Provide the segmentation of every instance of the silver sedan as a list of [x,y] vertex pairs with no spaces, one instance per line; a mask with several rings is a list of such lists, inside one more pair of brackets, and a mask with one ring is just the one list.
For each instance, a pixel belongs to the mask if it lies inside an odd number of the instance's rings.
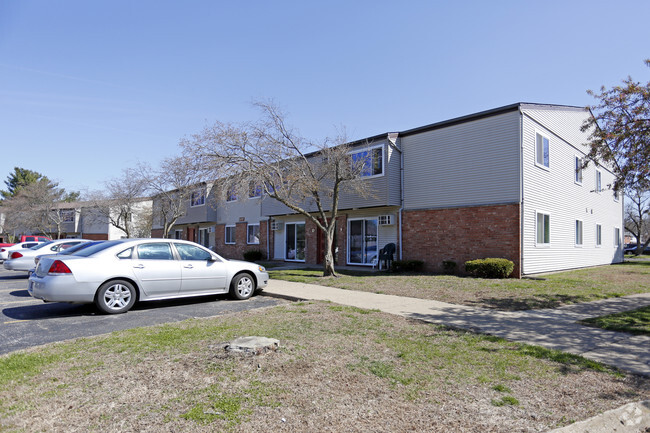
[[27,249],[22,249],[16,250],[10,253],[8,259],[3,263],[4,268],[8,270],[28,272],[36,266],[34,260],[36,256],[47,254],[55,254],[68,248],[89,241],[85,239],[60,239],[57,240],[46,242]]
[[247,299],[256,291],[266,286],[269,278],[265,268],[254,263],[225,259],[200,245],[188,241],[165,239],[121,239],[97,244],[65,256],[45,256],[41,258],[35,271],[30,277],[28,290],[31,296],[49,302],[93,303],[104,312],[113,314],[127,312],[135,302],[227,293],[240,300]]

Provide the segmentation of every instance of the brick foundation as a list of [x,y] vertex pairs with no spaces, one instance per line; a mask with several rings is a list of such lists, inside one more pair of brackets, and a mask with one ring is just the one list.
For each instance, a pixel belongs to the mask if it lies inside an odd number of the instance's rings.
[[243,260],[243,253],[250,250],[261,250],[266,257],[266,238],[267,234],[266,221],[260,221],[260,237],[259,244],[247,244],[247,222],[236,223],[235,232],[235,244],[225,244],[225,224],[217,224],[215,230],[215,252],[220,255],[226,258],[239,260]]
[[514,262],[515,266],[512,276],[517,278],[521,277],[521,212],[519,204],[506,205],[484,206],[429,210],[403,211],[403,260],[422,260],[425,264],[425,272],[442,272],[442,260],[452,260],[457,262],[457,271],[464,272],[464,263],[469,260],[491,257],[508,259]]

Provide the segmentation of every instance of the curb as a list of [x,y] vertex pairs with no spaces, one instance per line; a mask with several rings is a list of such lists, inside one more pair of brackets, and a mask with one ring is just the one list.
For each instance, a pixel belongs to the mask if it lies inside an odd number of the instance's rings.
[[630,403],[619,408],[607,411],[590,419],[572,424],[562,428],[552,430],[546,433],[643,433],[650,432],[650,400],[645,401]]

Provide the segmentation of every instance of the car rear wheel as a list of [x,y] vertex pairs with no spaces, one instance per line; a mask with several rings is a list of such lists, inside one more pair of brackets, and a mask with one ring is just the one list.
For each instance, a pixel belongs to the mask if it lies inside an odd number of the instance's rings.
[[253,278],[250,274],[246,273],[242,273],[235,276],[232,281],[230,291],[231,295],[236,299],[240,300],[244,300],[251,297],[255,289],[256,284]]
[[135,304],[136,292],[132,284],[127,281],[121,280],[115,280],[104,283],[100,288],[95,299],[96,306],[103,312],[111,314],[117,314],[126,312]]

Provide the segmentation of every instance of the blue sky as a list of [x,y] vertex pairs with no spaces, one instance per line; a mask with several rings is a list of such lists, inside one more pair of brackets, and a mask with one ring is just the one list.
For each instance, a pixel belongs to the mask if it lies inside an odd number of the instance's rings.
[[615,85],[629,75],[646,83],[650,70],[642,62],[650,56],[649,0],[630,1],[384,1],[272,1],[60,0],[0,0],[0,190],[14,166],[35,170],[59,182],[66,190],[91,191],[141,161],[156,165],[161,158],[178,154],[178,142],[216,120],[237,122],[257,119],[252,100],[273,98],[288,114],[288,121],[306,137],[319,140],[344,128],[351,140],[386,132],[404,130],[517,102],[533,102],[582,106],[594,102],[585,90]]

